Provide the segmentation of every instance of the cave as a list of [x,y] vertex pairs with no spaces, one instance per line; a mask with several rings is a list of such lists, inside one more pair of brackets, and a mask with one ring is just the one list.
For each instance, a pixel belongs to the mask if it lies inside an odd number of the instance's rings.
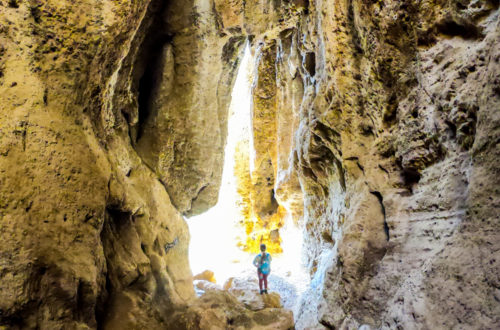
[[[498,172],[500,39],[498,1],[408,1],[403,4],[394,1],[208,0],[186,1],[173,0],[107,1],[0,1],[0,239],[0,329],[316,329],[495,328],[500,322],[500,259],[495,254],[500,248]],[[260,289],[253,261],[264,242],[273,259],[266,292]]]

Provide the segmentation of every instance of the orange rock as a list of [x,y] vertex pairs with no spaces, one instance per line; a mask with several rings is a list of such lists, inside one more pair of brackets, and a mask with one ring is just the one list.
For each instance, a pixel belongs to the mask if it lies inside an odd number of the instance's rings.
[[234,278],[232,277],[230,278],[224,283],[223,288],[224,290],[228,290],[232,287]]
[[216,283],[216,280],[213,272],[209,270],[206,270],[201,273],[193,277],[193,280],[203,280],[208,281],[214,283]]

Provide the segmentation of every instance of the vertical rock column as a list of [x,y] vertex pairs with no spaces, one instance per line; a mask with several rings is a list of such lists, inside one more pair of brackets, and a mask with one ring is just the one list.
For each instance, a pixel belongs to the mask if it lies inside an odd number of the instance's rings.
[[[248,147],[242,144],[237,152],[236,171],[238,178],[238,190],[243,199],[244,224],[248,236],[244,247],[249,251],[258,252],[260,243],[266,243],[270,252],[281,252],[279,230],[282,226],[285,209],[279,205],[276,200],[274,191],[277,159],[277,127],[276,72],[275,65],[277,48],[275,43],[261,48],[256,55],[256,71],[255,84],[253,91],[252,124],[251,122],[252,137]],[[242,153],[249,152],[249,157]]]
[[164,75],[160,77],[148,101],[148,115],[137,146],[138,152],[165,185],[177,209],[187,215],[194,215],[206,210],[217,202],[222,170],[225,142],[227,131],[227,110],[229,105],[231,89],[234,82],[239,57],[245,39],[239,36],[224,35],[211,5],[206,1],[201,1],[194,9],[188,10],[175,2],[168,6],[164,14],[166,33],[171,36],[171,40],[165,47],[157,65],[158,69],[164,68]]
[[283,206],[291,216],[294,222],[298,223],[301,219],[303,215],[303,195],[296,169],[297,162],[296,151],[296,140],[295,136],[299,126],[300,120],[300,111],[304,94],[302,76],[299,71],[302,64],[302,59],[297,46],[299,34],[296,29],[289,29],[280,33],[280,39],[277,40],[278,44],[278,50],[276,62],[277,92],[277,112],[276,117],[277,125],[277,158],[275,182],[275,197],[279,204]]

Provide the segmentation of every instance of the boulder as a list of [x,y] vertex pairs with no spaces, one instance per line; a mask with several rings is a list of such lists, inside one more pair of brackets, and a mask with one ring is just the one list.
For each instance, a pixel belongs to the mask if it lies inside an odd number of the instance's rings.
[[221,290],[221,287],[218,285],[212,282],[204,280],[196,280],[192,283],[194,283],[195,288],[202,291],[217,290]]
[[288,310],[280,308],[266,308],[256,311],[250,310],[233,295],[226,291],[219,290],[217,291],[209,291],[186,309],[180,310],[174,313],[172,318],[167,322],[167,328],[178,329],[211,329],[215,330],[222,329],[268,329],[281,330],[290,329],[294,327],[293,313]]
[[201,273],[193,277],[193,280],[203,280],[208,281],[214,283],[216,283],[216,278],[215,280],[214,272],[209,270],[206,270]]
[[251,310],[258,311],[267,308],[282,308],[281,297],[277,292],[271,292],[268,294],[260,294],[257,280],[253,278],[231,278],[225,283],[224,288],[230,293],[235,296],[238,301],[242,303]]

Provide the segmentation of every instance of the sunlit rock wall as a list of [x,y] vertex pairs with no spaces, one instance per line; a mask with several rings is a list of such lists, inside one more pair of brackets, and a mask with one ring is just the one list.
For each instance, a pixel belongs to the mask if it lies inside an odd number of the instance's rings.
[[3,245],[0,249],[0,325],[15,328],[102,328],[106,329],[161,328],[173,311],[193,301],[194,293],[187,255],[189,232],[180,213],[195,214],[216,203],[221,174],[228,102],[244,38],[225,31],[210,2],[142,1],[34,1],[0,1],[0,234]]
[[280,206],[284,207],[291,216],[295,224],[302,220],[303,212],[303,196],[302,191],[295,166],[297,159],[296,147],[299,142],[296,138],[295,133],[298,130],[300,122],[300,111],[304,93],[304,82],[299,72],[302,66],[302,59],[297,46],[298,39],[294,29],[288,29],[281,32],[277,50],[276,65],[277,107],[276,124],[277,134],[276,145],[277,153],[275,183],[275,197]]
[[[186,9],[189,5],[176,3],[168,7],[161,19],[164,23],[165,33],[163,41],[156,34],[151,47],[158,47],[160,54],[150,62],[148,69],[154,82],[151,90],[145,90],[149,95],[145,97],[144,111],[146,117],[137,135],[137,149],[145,161],[157,174],[166,187],[176,208],[187,215],[195,215],[216,204],[221,177],[224,149],[227,132],[227,111],[238,62],[245,39],[240,36],[233,36],[224,33],[209,1],[201,1],[195,5],[196,11]],[[164,72],[159,76],[161,68]]]
[[235,172],[238,179],[238,192],[241,197],[242,222],[247,234],[246,241],[242,243],[242,248],[255,253],[259,251],[259,245],[264,242],[272,254],[282,252],[280,231],[288,220],[296,224],[302,219],[303,209],[302,192],[294,165],[294,135],[299,123],[299,110],[302,99],[302,80],[295,69],[287,66],[300,65],[300,59],[296,48],[292,47],[292,27],[297,24],[305,10],[304,3],[289,2],[285,3],[258,1],[245,5],[244,31],[252,41],[252,54],[255,64],[253,76],[251,123],[252,130],[250,142],[241,144],[238,149]]
[[[304,300],[297,327],[356,327],[366,324],[376,327],[490,327],[499,322],[498,283],[499,261],[493,255],[499,250],[497,141],[499,134],[498,102],[499,21],[498,1],[433,2],[429,1],[310,1],[306,3],[281,2],[277,17],[271,3],[258,2],[252,5],[262,10],[246,22],[249,33],[254,34],[253,45],[265,50],[277,47],[275,59],[268,59],[264,50],[257,65],[259,81],[274,80],[277,87],[265,96],[267,110],[277,109],[270,124],[278,133],[264,134],[276,143],[276,157],[270,156],[275,171],[273,181],[277,203],[284,206],[291,191],[298,200],[303,198],[306,260],[312,277],[311,287]],[[258,100],[260,89],[256,86],[254,98],[254,137],[269,128],[268,124],[257,126],[262,117]],[[279,118],[287,118],[292,132],[292,150],[280,144],[291,132],[280,130]],[[289,167],[299,177],[301,193],[294,189],[293,174],[287,186],[279,178],[287,177]],[[276,159],[288,159],[289,165],[276,169]],[[276,104],[283,96],[287,96],[285,106]],[[256,147],[256,154],[267,152]],[[276,64],[271,70],[266,62]]]
[[277,140],[278,136],[277,123],[277,87],[275,78],[276,74],[275,60],[276,56],[276,43],[268,47],[254,49],[255,67],[255,77],[249,77],[252,81],[252,95],[251,114],[249,118],[251,130],[249,140],[240,142],[237,148],[235,163],[235,174],[237,178],[238,193],[241,197],[242,222],[247,234],[246,239],[242,244],[242,248],[250,252],[256,253],[260,251],[260,243],[266,243],[268,252],[275,253],[282,252],[279,230],[283,227],[286,213],[286,209],[278,204],[275,194],[275,177],[277,173]]

